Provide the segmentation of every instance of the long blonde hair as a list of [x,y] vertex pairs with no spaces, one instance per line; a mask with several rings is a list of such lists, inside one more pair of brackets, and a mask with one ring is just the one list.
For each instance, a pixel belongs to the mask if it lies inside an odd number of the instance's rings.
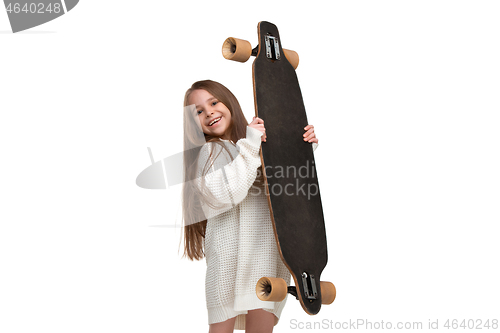
[[[185,119],[184,124],[184,183],[182,197],[183,197],[182,206],[184,222],[184,256],[192,260],[199,260],[204,257],[203,240],[206,232],[207,220],[197,221],[197,216],[203,216],[201,209],[200,195],[200,191],[190,180],[194,179],[197,173],[198,157],[201,147],[200,145],[193,144],[195,139],[189,134],[194,132],[188,128],[190,122]],[[246,127],[248,124],[244,116],[238,101],[234,95],[224,86],[217,82],[209,80],[195,82],[186,92],[184,100],[184,106],[188,106],[190,94],[195,90],[201,89],[208,92],[227,107],[231,114],[231,121],[227,130],[229,139],[235,144],[239,139],[246,137]],[[218,137],[212,137],[205,134],[205,142],[210,142],[219,143],[224,149],[224,146]],[[206,172],[209,166],[208,160],[203,172]],[[198,148],[191,148],[196,145]]]

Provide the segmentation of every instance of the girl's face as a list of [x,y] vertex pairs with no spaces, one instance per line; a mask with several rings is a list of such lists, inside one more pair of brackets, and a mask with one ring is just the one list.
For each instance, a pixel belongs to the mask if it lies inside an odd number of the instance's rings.
[[230,139],[229,137],[230,133],[226,133],[231,121],[231,115],[230,111],[223,103],[219,101],[206,90],[198,89],[191,93],[188,100],[189,104],[195,104],[196,108],[196,114],[199,118],[203,132],[208,135],[225,139]]

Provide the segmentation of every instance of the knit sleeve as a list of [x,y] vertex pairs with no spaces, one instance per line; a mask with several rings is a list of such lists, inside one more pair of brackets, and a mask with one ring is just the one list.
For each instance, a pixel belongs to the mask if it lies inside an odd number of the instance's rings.
[[238,153],[234,156],[218,143],[207,143],[201,149],[199,154],[198,163],[199,186],[202,194],[202,207],[206,217],[210,218],[230,209],[242,201],[247,195],[249,190],[256,179],[258,167],[262,165],[259,153],[262,133],[254,128],[247,127],[246,138],[237,141],[236,146]]

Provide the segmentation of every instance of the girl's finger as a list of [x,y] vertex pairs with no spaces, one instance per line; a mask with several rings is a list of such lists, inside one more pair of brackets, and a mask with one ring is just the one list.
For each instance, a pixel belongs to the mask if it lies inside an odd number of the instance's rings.
[[305,132],[303,136],[305,137],[311,134],[312,133],[314,133],[314,129],[309,129],[309,130]]
[[259,124],[259,118],[254,116],[252,122],[249,124]]
[[305,141],[309,141],[314,138],[315,138],[315,134],[313,133],[304,138]]

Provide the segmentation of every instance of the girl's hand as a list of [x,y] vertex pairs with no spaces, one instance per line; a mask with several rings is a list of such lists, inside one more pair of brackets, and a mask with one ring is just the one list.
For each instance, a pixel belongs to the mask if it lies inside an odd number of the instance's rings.
[[252,122],[248,125],[250,127],[258,130],[263,133],[261,140],[264,142],[266,142],[266,133],[263,120],[257,117],[253,117],[253,118]]
[[304,137],[304,141],[306,141],[310,143],[317,143],[318,145],[318,140],[314,132],[314,126],[312,125],[308,125],[303,129],[307,132],[303,135]]

